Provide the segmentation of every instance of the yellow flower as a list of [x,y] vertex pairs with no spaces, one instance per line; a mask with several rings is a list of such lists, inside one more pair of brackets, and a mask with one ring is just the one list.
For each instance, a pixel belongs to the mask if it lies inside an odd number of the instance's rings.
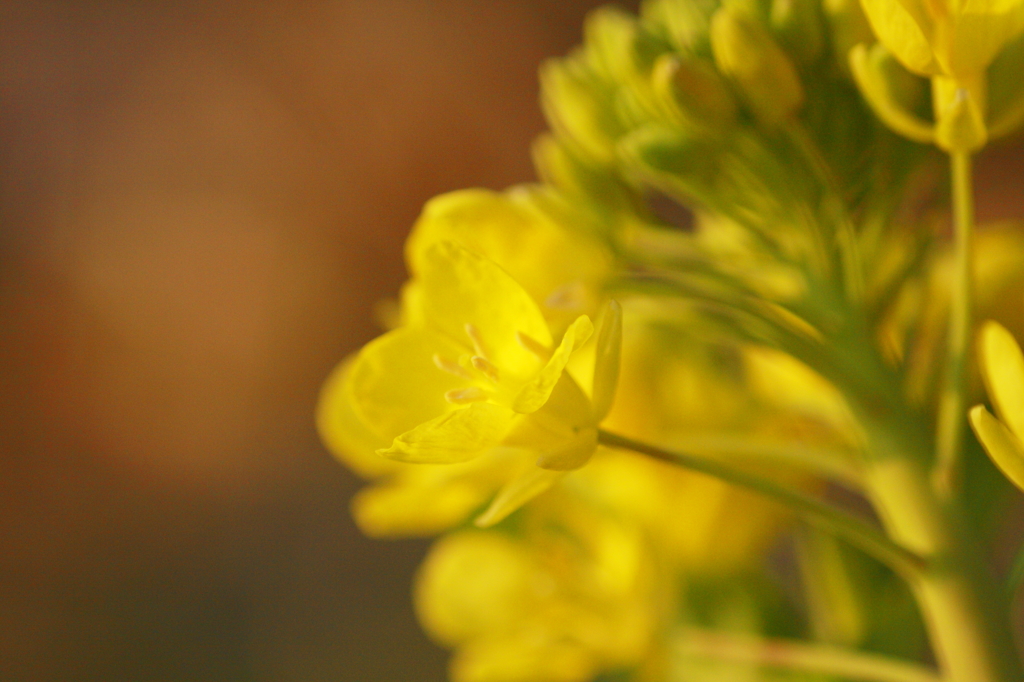
[[601,672],[639,664],[649,654],[657,621],[668,604],[657,598],[659,585],[647,544],[636,527],[567,495],[556,493],[530,509],[516,534],[494,531],[465,531],[444,537],[435,544],[419,572],[415,587],[415,608],[425,629],[438,643],[456,649],[450,666],[452,682],[584,682]]
[[1006,43],[1024,28],[1024,4],[1019,0],[862,0],[862,5],[878,38],[907,69],[922,76],[945,76],[966,80],[981,76]]
[[1018,344],[1007,330],[996,322],[988,321],[983,325],[979,335],[979,357],[982,373],[988,393],[999,419],[992,416],[983,405],[977,405],[971,409],[969,415],[972,427],[990,457],[1002,472],[1019,488],[1024,490],[1024,357]]
[[[342,408],[350,404],[357,423],[382,444],[377,453],[402,462],[432,465],[469,463],[488,456],[469,477],[493,480],[494,468],[504,471],[506,483],[477,523],[494,523],[552,484],[562,472],[582,466],[596,449],[596,425],[611,402],[616,368],[615,314],[606,315],[599,358],[600,392],[591,400],[564,369],[571,356],[594,331],[588,316],[579,316],[566,330],[556,347],[546,320],[530,295],[497,265],[449,240],[428,245],[419,261],[416,282],[417,323],[388,332],[363,348],[345,375],[344,381],[326,391],[321,404],[333,404],[339,422]],[[327,435],[346,428],[341,423],[321,428]]]
[[[988,121],[987,69],[1008,42],[1024,30],[1024,2],[1020,0],[861,0],[864,10],[884,50],[872,49],[860,44],[850,52],[851,65],[861,90],[879,117],[896,132],[919,142],[934,142],[949,152],[971,152],[983,146],[990,137],[1006,134],[1015,124],[1005,116]],[[897,103],[886,61],[890,54],[912,73],[931,79],[934,124],[922,121]]]

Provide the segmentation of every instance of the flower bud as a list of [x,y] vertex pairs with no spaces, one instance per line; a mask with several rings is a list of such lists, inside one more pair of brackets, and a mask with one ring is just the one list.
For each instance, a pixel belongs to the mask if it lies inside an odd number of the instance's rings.
[[824,35],[821,9],[819,0],[773,0],[770,12],[770,22],[773,30],[789,51],[803,64],[813,64],[820,56],[824,46]]
[[608,85],[597,76],[586,62],[584,54],[576,54],[566,59],[548,61],[541,69],[540,73],[542,105],[551,126],[561,136],[569,137],[588,157],[600,162],[610,162],[614,154],[614,143],[622,131],[616,116],[613,95]]
[[764,126],[774,127],[793,115],[803,104],[804,92],[798,75],[790,59],[760,23],[730,6],[723,6],[712,17],[710,33],[714,59],[720,71],[736,83],[756,119]]
[[588,15],[584,29],[586,51],[588,64],[607,78],[622,82],[635,77],[634,46],[636,35],[636,19],[615,7],[603,7],[592,12]]
[[706,4],[696,0],[649,0],[643,4],[642,13],[646,25],[652,26],[667,39],[677,51],[689,53],[700,52],[707,44],[710,13]]
[[861,43],[869,43],[873,41],[874,37],[870,26],[858,0],[824,0],[823,8],[831,37],[831,42],[835,61],[844,73],[849,73],[848,55],[854,46]]
[[737,105],[728,85],[711,65],[698,59],[682,59],[672,54],[664,54],[656,61],[652,75],[653,88],[675,113],[687,121],[715,129],[727,129],[736,123]]
[[988,134],[985,122],[985,76],[971,79],[936,76],[932,80],[933,109],[936,122],[936,144],[947,152],[973,152],[984,146],[988,138]]

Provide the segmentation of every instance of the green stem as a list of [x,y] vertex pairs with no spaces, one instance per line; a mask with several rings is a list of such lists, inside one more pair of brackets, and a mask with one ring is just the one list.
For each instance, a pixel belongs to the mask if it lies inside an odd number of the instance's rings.
[[813,498],[779,485],[767,479],[738,470],[716,461],[691,454],[670,451],[600,429],[598,441],[605,446],[633,451],[669,463],[684,467],[754,491],[773,499],[797,512],[809,523],[838,536],[909,578],[919,575],[926,567],[925,562],[915,553],[893,542],[868,524]]
[[1005,627],[1001,625],[991,585],[980,562],[980,551],[963,522],[963,513],[954,506],[940,500],[929,480],[928,472],[919,460],[889,457],[877,460],[867,467],[865,486],[886,528],[893,540],[927,558],[927,569],[908,580],[920,605],[936,658],[945,677],[951,682],[1003,682],[1020,678],[1012,644]]
[[820,644],[711,631],[695,628],[686,628],[679,634],[677,649],[679,654],[781,669],[834,676],[867,682],[941,682],[939,675],[923,665],[879,655]]
[[951,295],[947,353],[947,372],[938,410],[936,438],[936,468],[934,474],[934,483],[941,496],[948,500],[955,492],[960,473],[960,458],[966,417],[965,398],[966,372],[972,325],[972,259],[971,246],[974,217],[971,159],[968,152],[951,152],[952,193],[954,233],[954,269]]

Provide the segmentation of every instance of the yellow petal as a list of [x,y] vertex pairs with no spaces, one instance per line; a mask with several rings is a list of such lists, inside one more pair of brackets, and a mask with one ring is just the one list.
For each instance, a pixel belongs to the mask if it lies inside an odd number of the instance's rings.
[[[497,636],[476,638],[459,648],[451,660],[449,668],[451,682],[532,682],[540,679],[546,682],[581,682],[597,678],[599,656],[575,638],[563,635],[561,639],[536,635],[539,628],[517,630]],[[573,615],[585,616],[574,611]]]
[[1011,38],[1017,35],[1024,26],[1024,5],[1016,0],[969,0],[963,3],[949,21],[938,25],[935,38],[935,55],[948,74],[956,76],[974,76],[984,72]]
[[862,6],[877,37],[894,56],[908,69],[920,75],[929,76],[938,74],[940,69],[928,39],[931,27],[924,11],[910,13],[907,6],[897,0],[862,0]]
[[479,527],[487,527],[498,523],[526,503],[549,488],[562,476],[564,472],[545,469],[530,465],[516,477],[507,483],[494,499],[488,509],[475,520],[475,524]]
[[1024,439],[1024,356],[1019,346],[1011,334],[999,322],[987,321],[983,325],[979,334],[979,348],[982,373],[990,399],[1000,419],[1020,438]]
[[456,463],[470,460],[497,446],[508,431],[516,414],[507,407],[487,402],[476,402],[440,416],[396,437],[391,447],[378,452],[383,455],[400,461],[419,463]]
[[1024,491],[1024,447],[1019,439],[997,420],[983,407],[983,406],[979,405],[971,409],[969,413],[970,422],[978,438],[991,459],[1009,480],[1020,489]]
[[[414,276],[421,271],[425,253],[433,243],[448,240],[455,241],[466,248],[493,261],[512,276],[543,309],[554,293],[574,284],[585,289],[602,278],[610,266],[610,257],[597,241],[567,228],[537,206],[537,191],[525,187],[502,193],[480,189],[461,190],[436,197],[427,203],[406,243],[406,259]],[[575,308],[564,322],[565,326],[583,311]],[[551,320],[554,311],[545,309],[545,315]]]
[[758,21],[737,10],[735,5],[723,5],[712,17],[710,35],[713,54],[719,70],[735,82],[756,118],[766,126],[777,126],[801,107],[805,97],[799,75],[788,55],[780,48],[766,28]]
[[611,409],[618,380],[622,342],[622,306],[616,301],[612,300],[608,304],[602,317],[596,345],[592,395],[593,413],[597,422],[604,418]]
[[376,454],[376,450],[385,445],[385,441],[368,428],[357,416],[346,388],[347,378],[355,358],[350,357],[340,363],[332,372],[322,387],[316,409],[316,424],[319,435],[330,452],[355,472],[365,478],[374,478],[395,470],[398,464]]
[[414,599],[417,615],[424,628],[432,637],[451,647],[482,635],[505,631],[522,620],[533,606],[525,597],[530,594],[530,582],[538,570],[530,554],[523,545],[498,532],[464,531],[441,538],[434,544],[417,574],[414,587]]
[[584,315],[578,318],[566,331],[559,345],[547,363],[535,377],[517,395],[513,403],[515,411],[526,414],[538,410],[548,399],[552,391],[562,375],[571,353],[583,345],[593,332],[593,325],[588,317]]
[[434,355],[457,359],[465,350],[438,334],[422,328],[400,328],[379,337],[365,346],[354,361],[346,386],[355,411],[363,423],[380,438],[385,445],[399,435],[457,408],[445,400],[445,394],[449,391],[466,387],[469,381],[437,368],[434,363]]
[[[533,375],[539,367],[539,359],[516,342],[516,333],[521,332],[546,345],[551,346],[550,332],[541,312],[529,295],[512,277],[492,261],[471,252],[454,242],[444,241],[433,244],[425,250],[420,268],[421,300],[425,323],[468,351],[485,357],[505,372],[523,379]],[[472,342],[475,335],[479,337],[480,345]]]

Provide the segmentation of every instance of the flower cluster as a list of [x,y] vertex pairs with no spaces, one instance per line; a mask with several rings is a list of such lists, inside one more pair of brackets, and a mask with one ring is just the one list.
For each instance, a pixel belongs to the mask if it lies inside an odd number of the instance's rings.
[[[341,363],[324,385],[316,420],[327,448],[370,483],[351,502],[361,530],[378,537],[439,535],[415,580],[416,609],[427,633],[454,651],[450,671],[454,682],[721,679],[933,679],[927,649],[949,682],[1001,682],[1017,675],[969,562],[997,515],[991,510],[1010,490],[975,443],[964,438],[967,403],[975,394],[968,352],[972,307],[991,322],[981,331],[982,374],[1000,421],[978,405],[970,422],[996,465],[1024,489],[1024,360],[1011,335],[1024,333],[1024,281],[1024,237],[1015,225],[972,231],[968,155],[1024,120],[1024,86],[1008,75],[1024,66],[1024,7],[1019,0],[863,0],[647,0],[637,16],[606,8],[590,15],[582,48],[541,68],[542,104],[551,128],[533,149],[540,183],[499,192],[465,189],[429,201],[405,245],[409,280],[388,317],[390,330]],[[932,194],[938,157],[934,145],[952,155],[957,240],[950,243]],[[849,513],[837,500],[872,506],[880,526]]]

